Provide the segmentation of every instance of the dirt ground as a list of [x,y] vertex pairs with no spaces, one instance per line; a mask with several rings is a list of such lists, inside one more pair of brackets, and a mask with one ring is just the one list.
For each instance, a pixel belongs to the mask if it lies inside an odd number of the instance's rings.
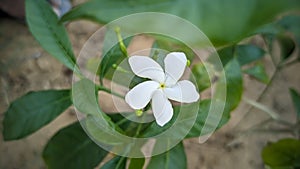
[[[3,119],[3,114],[8,107],[9,103],[29,91],[36,90],[69,88],[71,85],[71,80],[72,74],[61,64],[43,50],[33,38],[25,25],[17,21],[5,18],[0,18],[0,47],[1,51],[0,62],[1,83],[0,100],[0,120],[1,124]],[[232,113],[232,117],[229,123],[224,127],[215,133],[204,143],[200,144],[198,138],[185,140],[186,149],[186,153],[188,157],[188,169],[263,169],[264,166],[261,159],[260,152],[263,146],[269,141],[274,141],[284,137],[292,137],[288,134],[268,133],[261,133],[251,132],[251,128],[268,117],[266,113],[253,108],[243,101],[240,106]],[[62,127],[67,125],[77,120],[73,108],[69,108],[68,110],[48,125],[25,139],[14,141],[4,142],[0,133],[0,169],[44,169],[46,167],[41,156],[42,150],[49,138]],[[300,65],[296,64],[283,70],[275,79],[264,95],[259,101],[277,112],[286,120],[293,121],[295,118],[294,111],[288,91],[288,87],[293,87],[300,92],[300,76],[294,73],[300,71]],[[67,28],[77,56],[84,43],[91,34],[99,28],[99,26],[87,21],[79,21],[69,24]],[[245,77],[244,88],[244,96],[256,100],[263,90],[265,86],[248,77]],[[267,70],[270,76],[273,73],[274,69],[270,63],[268,56],[264,61],[268,63]],[[142,48],[145,44],[141,44],[137,47],[132,47],[132,50]],[[142,37],[141,41],[149,42],[150,40]]]

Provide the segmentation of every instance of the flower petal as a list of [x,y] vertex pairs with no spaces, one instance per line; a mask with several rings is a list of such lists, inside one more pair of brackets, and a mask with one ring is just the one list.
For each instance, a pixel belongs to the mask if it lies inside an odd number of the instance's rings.
[[165,95],[161,90],[157,90],[153,93],[152,102],[152,107],[153,113],[157,123],[159,126],[163,126],[168,122],[170,121],[173,115],[173,110],[172,106],[170,102]]
[[159,85],[161,85],[157,82],[153,81],[146,81],[139,84],[133,88],[127,93],[125,97],[125,101],[134,109],[141,109],[143,108],[150,102],[153,92],[158,89]]
[[179,81],[177,84],[170,88],[165,88],[164,91],[167,97],[172,100],[184,103],[189,103],[196,102],[200,97],[193,83],[187,80],[182,80],[184,81]]
[[180,52],[171,52],[173,53],[169,53],[164,60],[165,68],[165,70],[167,77],[165,82],[167,86],[173,85],[180,79],[184,72],[186,66],[187,60],[186,56],[184,53]]
[[151,79],[160,82],[164,82],[165,78],[165,75],[163,70],[159,64],[149,57],[143,56],[131,56],[129,59],[129,63],[133,72],[138,76]]

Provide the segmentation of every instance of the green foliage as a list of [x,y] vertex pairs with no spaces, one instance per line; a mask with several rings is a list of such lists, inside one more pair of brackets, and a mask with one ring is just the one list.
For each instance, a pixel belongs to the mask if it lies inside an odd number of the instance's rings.
[[110,117],[101,110],[98,103],[98,95],[95,94],[99,91],[95,88],[95,84],[91,81],[87,79],[82,79],[74,84],[72,89],[73,97],[73,102],[76,109],[82,113],[87,115],[86,119],[84,122],[88,133],[92,135],[96,140],[100,140],[107,143],[114,144],[119,144],[123,141],[114,134],[119,132],[123,133],[122,129],[121,129],[112,121]]
[[53,136],[47,144],[43,152],[43,157],[48,167],[52,169],[60,169],[64,168],[71,169],[92,169],[96,167],[104,158],[107,154],[107,152],[101,148],[91,140],[82,128],[79,122],[76,122],[62,129]]
[[[237,107],[241,99],[243,91],[243,81],[242,74],[241,70],[240,65],[237,59],[233,58],[233,59],[229,61],[226,65],[224,69],[225,73],[225,79],[219,79],[219,80],[216,85],[217,85],[217,88],[220,88],[220,91],[225,85],[226,87],[226,100],[222,100],[226,102],[224,112],[231,111]],[[215,96],[218,98],[222,98],[222,96]],[[216,93],[216,95],[219,95],[219,93]]]
[[[300,2],[296,0],[279,0],[275,1],[271,0],[255,0],[251,1],[245,0],[229,0],[225,2],[222,0],[209,1],[211,0],[153,0],[155,1],[140,0],[132,2],[117,0],[113,1],[109,0],[93,0],[78,6],[62,17],[62,21],[67,21],[79,19],[87,19],[102,23],[107,23],[120,17],[139,12],[160,12],[174,14],[191,22],[203,31],[213,43],[214,45],[219,46],[239,41],[252,33],[259,27],[269,22],[279,14],[288,10],[295,9],[300,9]],[[146,20],[145,23],[140,23],[140,26],[147,25]]]
[[255,65],[254,66],[247,69],[243,71],[245,73],[253,77],[263,83],[268,84],[269,80],[269,78],[267,74],[266,73],[264,66],[260,63],[259,63]]
[[[196,83],[199,91],[200,92],[210,87],[211,85],[211,80],[213,80],[214,79],[210,79],[210,74],[212,78],[213,70],[213,69],[211,65],[207,64],[206,63],[206,67],[203,63],[198,63],[193,66],[192,71],[193,74],[192,74],[195,78]],[[192,77],[191,79],[193,79]]]
[[30,92],[18,99],[11,103],[8,109],[5,113],[5,116],[3,122],[3,128],[4,126],[3,135],[5,140],[13,140],[22,138],[36,131],[50,122],[63,112],[72,104],[70,96],[70,90],[49,90],[45,91]]
[[72,70],[75,68],[76,73],[77,71],[77,67],[75,67],[76,63],[75,58],[72,47],[65,29],[64,25],[61,23],[59,23],[57,15],[53,12],[52,8],[48,2],[44,0],[38,0],[40,1],[32,0],[26,0],[26,20],[28,24],[30,30],[33,35],[36,39],[46,51],[56,58],[65,65]]
[[300,121],[300,97],[299,93],[295,90],[294,89],[290,89],[290,94],[292,98],[293,103],[297,114],[298,121]]
[[128,169],[142,169],[144,165],[145,161],[145,158],[131,158],[130,160],[130,164]]
[[[215,122],[213,122],[207,121],[212,100],[208,99],[200,101],[199,110],[195,123],[185,138],[199,137],[200,136],[214,132],[215,130],[220,128],[225,124],[226,124],[229,119],[230,119],[230,111],[224,111],[220,120],[216,126]],[[206,128],[203,127],[206,125]]]
[[119,156],[115,156],[115,157],[103,165],[100,169],[125,169],[126,167],[126,158],[124,157]]
[[290,37],[286,36],[277,36],[277,41],[279,42],[281,50],[281,57],[283,61],[289,58],[292,54],[296,48],[296,45],[294,41]]
[[[110,69],[111,73],[110,71],[110,75],[112,75],[116,69],[116,67],[114,69],[113,64],[114,66],[118,66],[120,62],[124,60],[127,56],[122,52],[120,47],[117,36],[117,34],[114,30],[110,29],[108,29],[105,34],[103,49],[102,54],[103,52],[103,57],[101,61],[100,66],[99,76],[102,81]],[[124,45],[128,46],[132,38],[128,38],[124,41]],[[118,42],[118,43],[114,44],[116,42]]]
[[[211,133],[220,128],[229,121],[231,111],[237,107],[241,100],[243,89],[243,81],[242,72],[246,73],[260,81],[267,84],[269,79],[262,64],[257,61],[264,57],[266,52],[260,47],[249,44],[237,44],[241,40],[256,33],[262,33],[267,41],[270,50],[276,38],[281,48],[282,61],[288,59],[295,50],[300,41],[300,17],[296,15],[286,16],[275,22],[268,24],[281,13],[293,9],[300,9],[300,0],[252,0],[229,0],[225,2],[221,0],[156,0],[152,1],[144,0],[131,1],[113,0],[92,0],[77,6],[59,20],[48,3],[44,0],[26,0],[26,16],[29,28],[33,35],[44,49],[77,74],[79,73],[70,41],[62,22],[84,18],[104,24],[123,16],[139,12],[158,12],[174,14],[191,22],[205,33],[215,46],[224,48],[217,50],[224,68],[221,73],[225,73],[224,77],[218,76],[220,72],[215,72],[212,64],[204,62],[193,64],[192,72],[200,92],[208,88],[216,82],[216,91],[226,90],[226,95],[216,92],[211,98],[202,100],[196,103],[174,106],[174,115],[171,121],[163,127],[154,122],[142,124],[128,120],[120,114],[105,114],[99,106],[98,93],[101,90],[112,94],[116,93],[105,88],[102,84],[104,78],[131,88],[146,79],[135,76],[127,61],[128,57],[124,47],[127,47],[132,39],[124,33],[122,37],[110,28],[106,32],[104,40],[102,60],[92,60],[88,63],[89,67],[100,79],[100,85],[82,77],[72,87],[72,97],[75,108],[83,114],[84,118],[81,122],[87,131],[83,130],[79,122],[74,123],[64,128],[54,135],[44,149],[43,156],[48,167],[54,169],[66,168],[71,169],[91,169],[97,167],[108,153],[93,142],[95,141],[106,144],[125,153],[135,148],[135,142],[130,137],[153,137],[160,134],[165,134],[165,140],[156,142],[154,150],[169,149],[170,143],[175,140],[181,142],[170,150],[151,158],[148,167],[150,169],[183,169],[187,167],[187,162],[182,139],[200,136]],[[5,140],[12,140],[22,138],[32,133],[48,123],[60,114],[72,104],[70,90],[49,90],[29,93],[13,102],[5,113],[3,134]],[[285,139],[265,147],[262,154],[265,163],[274,169],[293,167],[300,167],[299,140]],[[183,51],[191,62],[194,59],[194,51],[179,40],[155,34],[146,34],[152,36],[156,39],[152,47],[169,51]],[[127,157],[116,156],[101,167],[101,169],[126,169]],[[144,167],[145,157],[130,159],[129,169],[139,169]],[[300,120],[300,95],[291,88],[290,92],[299,118]],[[158,61],[163,66],[163,60],[166,53],[153,49],[149,56]],[[220,119],[218,114],[211,114],[211,108],[224,104],[226,104]],[[150,21],[145,19],[135,26],[147,27]],[[251,63],[253,66],[242,71],[241,67]],[[293,32],[295,36],[286,36],[285,31]],[[154,18],[159,21],[151,21],[151,24],[160,23],[160,18]],[[121,39],[125,37],[124,46],[120,47]],[[96,140],[92,141],[85,133],[86,132]],[[196,42],[202,45],[202,38]],[[100,63],[98,70],[94,67]],[[210,117],[216,121],[208,120]],[[145,144],[142,140],[139,144]]]
[[262,49],[254,45],[246,44],[248,45],[235,45],[224,48],[221,49],[217,51],[222,63],[223,63],[224,66],[230,61],[234,58],[236,58],[239,64],[242,66],[258,60],[265,56],[265,51]]
[[[158,124],[154,122],[143,132],[142,136],[145,137],[152,137],[160,134],[168,130],[168,134],[164,136],[168,138],[178,139],[182,138],[183,140],[182,136],[184,136],[190,130],[191,124],[194,120],[198,114],[194,114],[192,113],[198,110],[198,102],[195,103],[178,106],[174,106],[174,114],[171,120],[167,124],[162,127],[158,125]],[[183,113],[185,112],[190,112],[188,113]],[[181,117],[180,118],[180,119],[177,118]],[[178,115],[180,114],[181,116]]]
[[262,151],[262,157],[265,164],[271,167],[271,169],[296,169],[300,167],[300,141],[295,139],[290,138],[286,138],[286,139],[279,140],[278,142],[268,144]]
[[150,161],[148,166],[147,169],[185,169],[187,168],[187,164],[186,155],[184,149],[183,143],[181,141],[179,144],[174,147],[170,150],[166,152],[159,155],[153,156]]
[[300,45],[300,16],[299,14],[297,15],[291,15],[285,16],[278,21],[277,24],[279,28],[279,29],[290,32],[291,33],[295,36],[297,44]]

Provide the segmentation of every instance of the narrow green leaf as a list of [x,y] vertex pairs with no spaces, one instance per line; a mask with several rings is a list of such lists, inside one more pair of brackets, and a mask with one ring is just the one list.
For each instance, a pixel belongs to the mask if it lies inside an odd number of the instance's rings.
[[[300,2],[296,0],[263,0],[265,1],[255,0],[250,1],[246,0],[229,0],[225,2],[222,0],[209,1],[211,0],[156,0],[150,1],[144,0],[140,0],[133,2],[114,0],[93,0],[76,7],[62,17],[63,21],[80,19],[81,18],[88,19],[102,23],[107,23],[121,17],[140,12],[160,12],[174,14],[191,22],[203,31],[213,43],[214,45],[219,46],[236,42],[248,36],[259,27],[269,22],[282,12],[300,8]],[[145,21],[135,26],[148,26],[149,21]],[[161,18],[155,18],[158,20]]]
[[62,23],[59,23],[57,15],[53,12],[52,8],[49,3],[45,0],[26,0],[25,6],[26,8],[26,19],[30,30],[33,35],[36,39],[46,51],[56,58],[65,65],[72,70],[73,70],[76,63],[71,44],[70,42],[64,26]]
[[250,75],[251,76],[255,78],[261,82],[267,84],[268,84],[269,80],[269,78],[265,70],[265,69],[264,65],[259,63],[260,64],[256,64],[256,65],[245,70],[243,72]]
[[174,147],[170,150],[166,152],[159,155],[153,156],[150,161],[148,166],[147,169],[185,169],[187,168],[187,164],[186,155],[184,149],[183,143],[181,141],[179,144]]
[[279,140],[278,142],[268,144],[262,151],[262,156],[264,163],[271,167],[272,168],[278,168],[276,169],[283,168],[294,168],[296,169],[300,167],[300,141],[295,139],[290,138],[286,138],[286,139]]
[[126,167],[126,157],[116,156],[115,157],[103,165],[100,169],[125,169]]
[[76,122],[62,129],[54,135],[51,139],[47,144],[43,152],[43,157],[48,167],[52,169],[60,169],[64,168],[71,169],[92,169],[98,165],[104,158],[107,154],[107,152],[101,148],[91,140],[82,128],[79,122]]
[[292,55],[296,48],[296,45],[294,41],[290,37],[281,35],[282,36],[277,36],[277,39],[280,46],[281,52],[281,58],[283,61],[287,59]]
[[143,169],[144,164],[145,162],[145,158],[131,158],[130,160],[130,164],[128,169]]
[[300,121],[300,97],[299,93],[295,90],[294,89],[290,89],[290,94],[292,98],[294,107],[295,107],[296,113],[297,113],[298,121]]
[[3,135],[5,140],[13,140],[22,138],[36,131],[50,122],[63,112],[72,104],[70,96],[70,90],[48,90],[45,91],[30,92],[11,103],[8,109],[5,113],[5,116],[3,122]]

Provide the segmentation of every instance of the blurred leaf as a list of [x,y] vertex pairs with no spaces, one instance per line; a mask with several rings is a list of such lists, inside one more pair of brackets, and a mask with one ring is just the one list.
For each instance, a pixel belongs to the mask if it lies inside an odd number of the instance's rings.
[[262,151],[262,156],[264,163],[271,167],[273,169],[287,168],[296,169],[300,167],[300,141],[295,139],[290,138],[286,138],[286,139],[279,140],[278,142],[268,144]]
[[145,158],[131,158],[129,168],[127,169],[143,169],[144,164],[145,162]]
[[[114,63],[116,66],[126,58],[127,56],[124,55],[121,50],[119,43],[115,44],[113,43],[118,42],[117,33],[112,29],[107,29],[106,33],[105,34],[103,47],[102,52],[103,56],[101,61],[99,69],[100,67],[99,75],[101,80],[103,79],[109,70],[110,68],[113,72],[116,68],[113,68]],[[131,41],[132,37],[125,39],[124,42],[125,46],[128,46]]]
[[107,152],[99,147],[99,146],[92,141],[82,128],[79,121],[72,124],[62,129],[55,134],[50,140],[47,144],[43,152],[43,157],[48,167],[52,169],[60,169],[64,168],[73,169],[92,169],[98,165],[105,157],[107,154]]
[[[220,91],[222,87],[226,86],[226,100],[221,100],[225,102],[226,102],[225,110],[223,111],[231,111],[237,107],[241,99],[241,98],[243,91],[243,80],[240,66],[237,60],[238,59],[231,59],[226,65],[224,69],[225,73],[225,79],[219,79],[216,85],[216,90],[217,92],[219,87]],[[219,98],[223,98],[223,96],[217,96],[221,93],[216,93],[216,97]]]
[[292,55],[296,48],[296,44],[294,42],[290,37],[286,36],[277,36],[277,39],[279,43],[281,51],[281,57],[283,61],[287,59]]
[[290,15],[282,17],[277,23],[281,28],[285,30],[293,33],[296,37],[300,38],[300,16],[299,14],[297,15]]
[[[263,0],[265,1],[255,0],[250,1],[246,0],[229,0],[225,2],[222,0],[209,1],[211,0],[153,0],[155,1],[140,0],[132,2],[131,1],[113,0],[93,0],[78,6],[62,17],[62,21],[67,21],[79,19],[87,19],[102,23],[107,23],[126,15],[142,12],[160,12],[174,14],[191,22],[201,29],[216,46],[220,46],[234,42],[236,42],[248,36],[259,27],[269,22],[279,14],[286,11],[300,8],[300,2],[297,0]],[[144,23],[140,23],[140,26],[146,26],[150,22],[145,20]],[[155,18],[158,20],[161,18]]]
[[224,66],[230,61],[234,58],[236,58],[240,65],[242,66],[250,63],[257,60],[261,59],[265,55],[265,51],[262,49],[254,45],[249,44],[247,45],[239,45],[231,46],[224,48],[221,49],[217,51],[222,63],[223,63]]
[[290,89],[290,94],[292,98],[294,107],[295,107],[296,113],[297,113],[298,121],[300,121],[300,97],[299,93],[295,90],[294,89]]
[[[156,122],[152,122],[148,128],[144,131],[142,136],[145,137],[151,137],[164,133],[166,138],[179,139],[183,139],[185,136],[189,131],[192,126],[191,126],[195,120],[195,119],[197,115],[199,101],[195,103],[189,104],[185,104],[181,106],[175,106],[173,107],[173,111],[174,113],[172,118],[167,124],[162,127],[157,124]],[[185,112],[190,112],[188,113]]]
[[[209,75],[211,75],[212,77],[213,69],[210,65],[211,64],[206,64],[206,66],[202,63],[197,63],[199,64],[195,64],[192,69],[192,74],[195,78],[196,82],[199,92],[200,92],[210,87],[211,85],[211,80]],[[193,79],[192,77],[191,79]]]
[[186,155],[184,149],[183,143],[181,141],[180,143],[168,151],[167,151],[164,153],[154,156],[151,158],[148,166],[147,169],[186,169],[187,167],[187,162]]
[[116,125],[115,124],[108,115],[105,114],[100,108],[98,104],[98,90],[95,89],[95,84],[91,81],[87,79],[82,79],[74,84],[72,89],[73,101],[74,105],[78,111],[82,113],[87,115],[86,120],[84,121],[86,126],[86,130],[92,137],[98,141],[110,144],[121,144],[124,140],[118,137],[117,133],[123,133],[123,130]]
[[80,112],[86,114],[97,115],[99,111],[97,97],[98,91],[96,88],[95,84],[91,81],[87,79],[83,79],[79,81],[74,83],[72,87],[72,95],[73,103],[76,109]]
[[[221,116],[221,117],[217,114],[213,114],[209,116],[217,116],[209,118],[219,119],[220,117],[220,121],[211,121],[206,124],[206,126],[204,124],[207,120],[210,107],[212,100],[204,100],[200,101],[200,104],[196,103],[179,106],[174,106],[174,115],[169,123],[162,127],[158,126],[155,122],[150,125],[145,131],[143,137],[151,137],[159,134],[171,129],[175,129],[169,127],[174,126],[174,122],[180,123],[181,128],[176,128],[176,133],[175,131],[167,138],[180,138],[184,133],[186,138],[197,137],[205,134],[210,133],[227,123],[230,118],[230,112],[237,107],[241,99],[242,94],[243,90],[243,83],[241,70],[239,64],[236,59],[232,59],[225,67],[225,73],[226,79],[220,79],[217,83],[217,87],[216,91],[221,90],[226,86],[227,94],[224,100],[220,100],[225,97],[220,96],[220,93],[216,93],[216,97],[217,101],[213,101],[214,106],[218,106],[225,103],[225,107]],[[183,112],[184,116],[180,121],[175,119],[177,119],[179,115],[179,112]],[[198,111],[197,116],[184,112],[194,112],[195,110]],[[191,130],[186,123],[191,123],[189,122],[194,122]],[[192,118],[197,119],[194,121],[187,121]],[[204,125],[206,128],[203,129]]]
[[126,157],[117,156],[115,157],[103,165],[100,169],[125,169],[126,167]]
[[[277,38],[279,43],[283,49],[282,50],[282,58],[284,59],[288,57],[293,52],[295,47],[300,44],[300,15],[293,14],[289,14],[291,15],[284,16],[277,21],[274,22],[269,24],[265,25],[259,29],[256,33],[262,33],[269,47],[270,51],[272,51],[271,46],[272,48],[272,42],[273,42],[275,38]],[[294,35],[295,41],[290,37],[286,36],[286,30]]]
[[[164,52],[160,55],[164,56],[162,57],[162,61],[168,53],[174,51],[186,53],[185,54],[188,60],[193,60],[195,55],[192,49],[182,42],[176,39],[169,37],[161,35],[152,35],[154,36],[156,40],[154,42],[151,48],[164,50]],[[153,56],[153,52],[149,55],[152,56]],[[154,58],[152,58],[155,60],[158,60]],[[164,65],[161,66],[164,67]],[[162,52],[161,50],[160,52]]]
[[56,58],[65,65],[72,70],[76,64],[75,57],[73,52],[72,47],[65,29],[64,25],[61,23],[59,23],[57,15],[55,14],[50,5],[47,1],[43,0],[35,1],[37,0],[26,0],[25,6],[26,8],[26,19],[30,30],[33,35],[36,39],[46,51]]
[[264,65],[259,63],[260,64],[256,64],[256,65],[245,70],[243,72],[250,75],[251,76],[255,78],[263,83],[268,84],[269,80],[269,78],[265,70],[265,69]]
[[13,140],[22,138],[36,131],[50,122],[63,112],[72,104],[70,96],[70,90],[49,90],[45,91],[30,92],[14,101],[9,107],[7,111],[5,112],[5,116],[3,122],[3,128],[4,126],[3,132],[4,140]]
[[265,55],[265,51],[262,49],[254,45],[239,45],[238,47],[237,45],[236,55],[237,59],[241,66],[248,64],[252,62],[260,59]]
[[[196,119],[196,121],[191,129],[185,138],[187,138],[198,137],[206,134],[211,133],[220,128],[225,124],[227,123],[230,118],[230,111],[228,110],[224,110],[224,112],[222,114],[220,121],[216,122],[219,124],[215,124],[216,121],[207,121],[208,117],[212,100],[208,99],[204,100],[203,100],[200,102],[198,115]],[[209,114],[213,117],[210,118],[217,119],[219,118],[217,114]],[[216,106],[218,105],[213,105]],[[204,127],[205,125],[205,129]]]

